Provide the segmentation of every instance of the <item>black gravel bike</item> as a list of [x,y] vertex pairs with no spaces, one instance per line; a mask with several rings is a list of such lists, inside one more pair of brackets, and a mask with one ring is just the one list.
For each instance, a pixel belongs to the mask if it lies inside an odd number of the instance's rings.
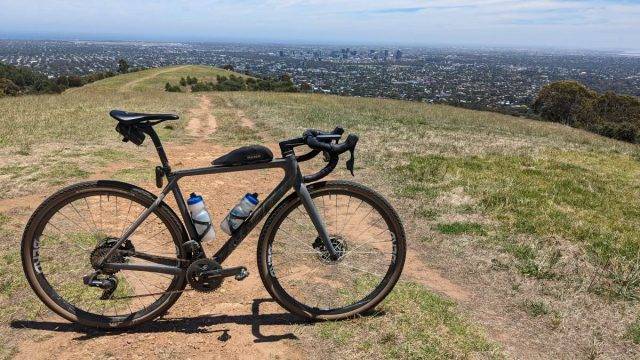
[[[403,225],[394,209],[381,195],[357,183],[345,181],[319,181],[334,170],[342,153],[351,152],[347,167],[353,175],[355,148],[359,138],[352,134],[340,143],[344,130],[338,127],[330,132],[308,130],[300,137],[279,143],[282,158],[274,158],[270,149],[259,145],[239,148],[213,161],[212,166],[173,171],[154,126],[164,121],[178,119],[177,115],[132,113],[116,110],[109,114],[118,121],[116,129],[124,139],[140,146],[148,135],[153,142],[162,165],[156,168],[156,185],[163,190],[157,196],[132,184],[105,180],[82,182],[60,190],[45,200],[32,215],[24,231],[21,250],[24,272],[33,290],[50,309],[69,321],[96,328],[126,328],[154,319],[168,310],[185,290],[209,292],[218,288],[228,276],[242,281],[248,274],[246,267],[222,267],[223,262],[261,220],[268,215],[260,234],[257,249],[257,264],[263,284],[274,299],[289,312],[311,319],[333,320],[355,316],[373,308],[386,297],[399,279],[405,259],[406,247]],[[213,256],[206,255],[178,184],[185,177],[273,168],[283,169],[284,176],[280,183],[234,232]],[[298,164],[321,154],[325,155],[326,167],[312,175],[303,175]],[[164,201],[169,193],[173,193],[181,219]],[[302,145],[311,149],[298,156],[294,150]]]

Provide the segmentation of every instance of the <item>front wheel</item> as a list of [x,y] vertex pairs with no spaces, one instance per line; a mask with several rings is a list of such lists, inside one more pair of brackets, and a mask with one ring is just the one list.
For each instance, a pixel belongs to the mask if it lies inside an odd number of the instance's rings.
[[263,283],[273,298],[283,307],[294,314],[313,319],[334,320],[355,316],[373,308],[387,296],[399,279],[405,261],[406,244],[403,226],[395,210],[381,195],[359,184],[345,181],[331,181],[309,184],[308,190],[328,230],[332,243],[340,255],[337,260],[333,260],[326,250],[300,200],[296,194],[289,195],[269,216],[261,233],[258,245],[258,266]]

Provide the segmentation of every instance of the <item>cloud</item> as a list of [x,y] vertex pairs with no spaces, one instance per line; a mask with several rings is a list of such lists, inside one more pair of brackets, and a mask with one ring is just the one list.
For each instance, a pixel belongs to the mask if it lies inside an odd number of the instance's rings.
[[378,9],[370,11],[368,12],[373,13],[385,14],[396,13],[416,13],[426,9],[426,7],[412,7],[410,8],[392,8]]
[[245,40],[347,43],[448,44],[463,44],[553,46],[597,47],[640,47],[640,1],[621,0],[398,0],[140,0],[135,2],[124,0],[101,1],[95,0],[49,0],[45,2],[34,0],[0,0],[0,36],[10,37],[14,34],[63,34],[87,37],[109,34],[116,38],[183,40]]

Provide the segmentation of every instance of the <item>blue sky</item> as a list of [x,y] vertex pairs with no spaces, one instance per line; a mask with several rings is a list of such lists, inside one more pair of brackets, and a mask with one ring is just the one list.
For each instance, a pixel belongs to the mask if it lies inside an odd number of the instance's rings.
[[294,43],[433,45],[467,45],[640,50],[640,0],[526,0],[522,1],[496,0],[434,0],[430,1],[400,0],[385,1],[367,0],[338,1],[332,0],[205,0],[201,1],[181,0],[104,1],[90,0],[50,0],[44,1],[22,0],[0,0],[0,38],[26,37],[37,38],[64,38],[138,40],[250,41]]

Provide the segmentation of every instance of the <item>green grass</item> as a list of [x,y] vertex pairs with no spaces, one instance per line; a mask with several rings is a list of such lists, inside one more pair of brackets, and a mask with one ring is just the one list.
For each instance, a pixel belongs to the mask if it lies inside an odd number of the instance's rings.
[[640,345],[640,318],[637,319],[637,320],[632,323],[628,326],[626,334],[626,338],[630,339],[634,344],[639,345]]
[[[525,274],[541,278],[547,277],[532,260],[536,259],[537,253],[524,244],[513,244],[512,239],[519,234],[545,238],[558,236],[583,245],[590,255],[590,259],[595,265],[613,269],[608,279],[612,281],[610,289],[613,293],[626,297],[636,297],[640,283],[627,281],[635,275],[636,269],[626,268],[623,263],[637,258],[640,248],[640,244],[637,240],[637,230],[640,226],[640,183],[637,177],[640,173],[640,165],[627,154],[578,153],[574,151],[559,151],[531,156],[494,155],[451,157],[438,155],[424,156],[410,155],[408,164],[395,167],[396,172],[407,181],[409,187],[424,186],[437,188],[440,194],[461,187],[476,200],[481,211],[497,220],[502,234],[504,247],[525,263],[521,270]],[[438,231],[449,234],[457,234],[482,231],[480,227],[469,224],[438,225]],[[563,254],[556,254],[552,262],[557,261]]]
[[341,356],[347,354],[351,357],[366,357],[372,354],[387,359],[430,359],[483,357],[488,358],[501,358],[500,351],[496,345],[487,340],[480,329],[464,319],[459,313],[454,302],[443,298],[428,291],[418,284],[405,282],[399,284],[378,309],[381,313],[341,322],[324,322],[316,325],[316,332],[322,338],[331,342],[333,355]]
[[550,310],[548,306],[543,301],[535,300],[527,300],[521,305],[526,313],[533,317],[537,317],[549,314]]

